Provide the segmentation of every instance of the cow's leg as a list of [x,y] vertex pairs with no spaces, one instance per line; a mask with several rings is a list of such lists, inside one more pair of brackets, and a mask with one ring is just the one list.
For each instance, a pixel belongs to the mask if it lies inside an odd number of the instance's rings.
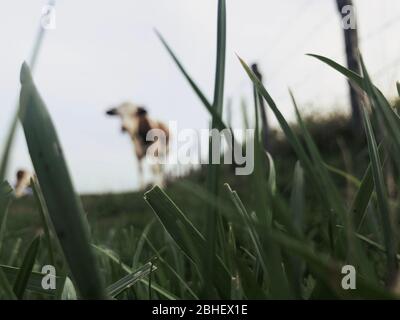
[[145,155],[145,151],[143,146],[138,139],[134,139],[134,137],[132,140],[135,147],[135,152],[138,164],[138,170],[139,186],[140,190],[143,190],[145,187],[144,177],[143,166],[143,160]]
[[163,174],[163,164],[159,163],[161,162],[157,162],[153,164],[151,166],[155,184],[161,187],[163,187],[165,186]]
[[159,139],[156,143],[157,144],[158,152],[156,157],[157,159],[154,170],[156,171],[157,177],[156,175],[157,180],[157,184],[161,187],[165,187],[165,167],[167,159],[168,150],[168,146],[166,140]]

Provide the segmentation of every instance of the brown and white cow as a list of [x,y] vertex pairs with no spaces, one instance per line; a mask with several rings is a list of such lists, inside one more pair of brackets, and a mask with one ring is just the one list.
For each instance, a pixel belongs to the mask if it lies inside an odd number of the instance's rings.
[[[105,113],[110,116],[119,116],[121,120],[121,131],[124,133],[128,133],[134,145],[136,157],[138,162],[138,170],[140,182],[140,187],[144,189],[143,170],[143,163],[142,163],[151,147],[152,154],[160,160],[162,157],[166,157],[168,153],[169,135],[169,131],[167,126],[161,122],[149,118],[147,111],[144,107],[128,102],[125,102],[116,107],[110,109]],[[164,173],[160,161],[157,161],[152,167],[153,174],[158,178],[156,183],[160,184],[162,187],[164,184]],[[163,133],[164,139],[156,138],[151,139],[148,134],[153,129],[158,129]]]

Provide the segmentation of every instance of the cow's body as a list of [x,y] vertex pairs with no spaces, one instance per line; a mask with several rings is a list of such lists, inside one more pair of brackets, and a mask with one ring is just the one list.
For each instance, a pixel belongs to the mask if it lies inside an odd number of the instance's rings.
[[[121,131],[129,134],[133,144],[134,144],[135,154],[138,161],[138,169],[141,189],[144,187],[142,162],[146,156],[150,148],[154,149],[153,155],[159,158],[166,157],[168,152],[169,134],[168,128],[161,122],[153,120],[149,118],[147,112],[143,107],[137,106],[129,102],[125,102],[115,108],[110,109],[106,113],[111,116],[119,116],[122,122]],[[154,173],[158,179],[157,183],[163,186],[164,182],[163,171],[159,160],[152,168]],[[157,139],[154,141],[150,140],[148,135],[150,131],[158,128],[165,138],[166,139]]]

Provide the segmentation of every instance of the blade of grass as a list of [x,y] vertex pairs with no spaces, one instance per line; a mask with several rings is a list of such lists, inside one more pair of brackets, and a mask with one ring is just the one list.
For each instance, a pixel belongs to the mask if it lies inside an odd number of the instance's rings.
[[[321,182],[325,190],[329,190],[327,197],[329,203],[345,226],[345,239],[341,240],[341,233],[338,234],[338,240],[343,241],[345,240],[345,248],[337,246],[336,257],[345,257],[348,262],[359,267],[361,273],[373,280],[377,280],[373,271],[373,266],[363,249],[360,243],[354,236],[354,228],[352,223],[351,214],[348,214],[343,201],[339,192],[330,176],[325,164],[301,116],[293,94],[290,90],[290,93],[296,113],[297,118],[310,153],[313,160],[319,173]],[[332,216],[329,223],[329,227],[333,234],[335,230],[332,230],[336,224],[336,223]]]
[[72,282],[69,277],[66,277],[61,295],[61,300],[76,300],[78,299],[76,291],[74,286]]
[[[240,145],[235,138],[233,130],[226,125],[221,116],[209,101],[204,94],[199,88],[198,86],[190,76],[186,70],[176,56],[164,38],[161,33],[155,30],[156,35],[160,40],[173,60],[176,64],[178,68],[189,83],[191,87],[203,104],[206,109],[210,114],[215,121],[216,127],[220,130],[229,129],[231,133],[232,137],[233,143],[236,147],[240,148]],[[232,141],[227,140],[228,144],[232,144]]]
[[299,158],[303,168],[306,170],[308,178],[310,179],[313,184],[316,191],[325,202],[328,208],[327,212],[331,212],[331,204],[327,201],[326,196],[327,196],[320,184],[320,180],[316,173],[315,166],[311,161],[306,151],[302,145],[300,141],[285,119],[282,114],[277,107],[274,101],[263,85],[254,73],[250,69],[246,63],[239,57],[238,57],[243,67],[255,86],[259,92],[267,102],[273,112],[281,127],[286,137]]
[[[323,190],[330,190],[324,196],[329,206],[328,208],[334,211],[346,227],[347,235],[349,235],[351,231],[351,225],[349,222],[348,216],[341,197],[329,174],[324,162],[302,118],[298,108],[297,103],[292,92],[289,90],[293,105],[295,109],[297,119],[313,162],[315,171],[318,173],[320,183]],[[330,215],[329,220],[330,228],[333,228],[335,216]],[[347,243],[351,248],[351,237],[347,236]],[[332,239],[334,245],[334,243],[337,239]]]
[[[195,258],[200,257],[204,250],[206,243],[204,236],[196,229],[186,216],[166,194],[158,187],[156,186],[149,191],[145,193],[145,200],[150,206],[165,229],[185,254],[194,261],[199,260]],[[229,297],[230,293],[230,281],[231,277],[226,267],[218,257],[214,266],[215,269],[213,281],[221,297]]]
[[[394,280],[397,268],[397,262],[396,257],[397,251],[397,247],[391,220],[387,194],[382,170],[382,166],[374,133],[366,110],[363,107],[362,112],[364,125],[367,137],[368,146],[371,163],[371,166],[374,184],[377,195],[377,201],[383,227],[383,231],[387,253],[387,274],[389,283]],[[372,84],[362,59],[360,59],[364,77],[364,81],[366,89],[369,93],[369,97],[372,93]]]
[[96,251],[109,259],[121,267],[122,270],[127,273],[130,274],[132,273],[132,269],[127,265],[121,261],[121,260],[115,252],[110,249],[103,246],[98,246],[94,244],[92,244],[92,246]]
[[37,236],[32,242],[29,247],[24,257],[23,262],[19,271],[16,279],[14,283],[13,290],[15,295],[18,299],[22,299],[28,283],[36,258],[39,249],[40,241],[40,236]]
[[[305,196],[304,172],[299,161],[297,161],[295,167],[293,181],[293,185],[291,193],[290,202],[290,207],[291,215],[293,219],[293,223],[299,234],[303,236],[304,231],[303,230],[304,216]],[[286,272],[288,276],[289,282],[292,287],[295,294],[296,298],[301,299],[303,295],[302,291],[302,285],[304,264],[302,262],[298,257],[293,257],[287,254],[284,256],[287,262],[285,265]]]
[[132,273],[125,276],[116,282],[111,285],[106,289],[110,297],[115,298],[123,292],[128,289],[143,278],[148,276],[152,272],[153,272],[158,268],[150,262],[137,269]]
[[0,266],[0,299],[3,300],[7,299],[8,300],[15,300],[17,299],[11,286],[3,271]]
[[[381,245],[372,240],[367,237],[357,233],[356,236],[364,242],[368,244],[370,247],[374,248],[383,253],[387,254],[387,252],[384,246]],[[397,254],[396,257],[399,262],[400,260],[400,254]]]
[[9,265],[13,265],[15,260],[19,253],[21,247],[22,241],[22,239],[18,237],[14,244],[10,255],[7,264]]
[[[51,296],[56,296],[58,289],[62,287],[62,278],[56,275],[56,286],[57,290],[50,290],[52,289],[47,290],[42,287],[41,283],[43,278],[43,274],[38,272],[33,271],[30,275],[27,285],[27,289],[33,292],[41,294],[45,294]],[[15,283],[17,277],[20,272],[20,268],[9,266],[4,265],[0,265],[0,269],[7,278],[9,283]]]
[[[273,173],[273,161],[267,152],[265,154],[260,127],[259,112],[259,104],[260,98],[255,85],[253,88],[253,95],[255,115],[255,125],[254,148],[254,170],[252,176],[252,180],[255,186],[256,209],[256,213],[259,219],[265,220],[267,225],[271,225],[272,221],[272,213],[268,205],[268,197],[264,196],[266,191],[272,194],[272,186],[268,184],[267,179],[274,179]],[[266,190],[270,187],[269,191]],[[252,143],[248,141],[247,143]]]
[[398,153],[400,153],[400,119],[390,104],[379,89],[373,85],[371,81],[365,81],[364,77],[353,72],[338,64],[332,60],[318,55],[307,54],[325,63],[341,73],[346,76],[349,80],[353,82],[360,88],[365,91],[370,98],[373,106],[378,112],[379,117],[384,121],[385,125],[384,127],[393,139],[394,145]]
[[[251,218],[239,197],[237,192],[233,191],[228,184],[224,184],[227,190],[240,215],[242,216],[246,229],[249,234],[256,252],[257,261],[259,262],[262,268],[271,296],[281,299],[291,298],[291,293],[290,293],[285,273],[283,269],[281,252],[275,244],[267,243],[261,243],[258,232],[254,227],[254,219]],[[271,226],[264,224],[265,229],[271,229]]]
[[[377,242],[372,240],[366,236],[363,235],[359,233],[355,233],[356,237],[363,241],[365,243],[372,248],[375,249],[380,252],[386,254],[387,252],[384,246]],[[396,257],[399,262],[400,260],[400,254],[397,254]],[[339,228],[343,228],[343,226],[338,225],[337,227]]]
[[181,283],[185,290],[187,290],[194,299],[198,300],[199,298],[196,294],[190,287],[186,281],[180,276],[178,272],[176,272],[174,268],[162,257],[160,253],[154,246],[148,238],[146,235],[145,239],[148,244],[153,251],[156,255],[159,261],[165,265],[174,275],[180,283]]
[[[15,114],[11,123],[11,125],[7,135],[4,149],[2,153],[0,164],[0,181],[3,181],[7,172],[9,160],[14,139],[16,134],[19,116],[19,104],[17,103],[15,107]],[[34,42],[33,48],[30,59],[29,63],[32,73],[36,65],[38,59],[38,55],[42,45],[46,29],[40,24],[36,38]],[[48,3],[49,6],[55,6],[55,0],[50,0]]]
[[137,244],[133,258],[132,265],[132,269],[138,268],[139,262],[140,257],[142,252],[143,252],[143,248],[146,241],[147,236],[149,233],[151,229],[154,224],[155,220],[154,219],[149,223],[147,224],[143,231]]
[[[325,192],[327,184],[332,185],[326,175],[321,176],[321,172],[323,173],[324,168],[321,169],[322,165],[320,162],[312,163],[306,151],[293,131],[277,107],[274,101],[263,85],[256,76],[250,69],[246,63],[239,57],[240,62],[248,75],[259,92],[267,102],[278,121],[286,137],[299,158],[303,168],[306,170],[308,178],[311,180],[317,193],[323,201],[325,205],[328,219],[332,220],[332,212],[336,214],[343,219],[346,214],[343,209],[342,201],[334,201],[334,198],[338,198],[337,191],[333,191],[333,195],[329,192]],[[333,253],[335,252],[333,235],[330,238]],[[332,232],[334,224],[330,220],[330,229]],[[314,153],[313,161],[320,159]],[[321,185],[322,181],[326,185]],[[309,148],[312,145],[308,145]],[[317,175],[317,169],[319,170]]]
[[8,208],[11,202],[13,195],[13,190],[9,184],[9,183],[5,181],[0,184],[0,252],[1,254],[3,241],[6,231],[6,227],[8,216]]
[[359,231],[363,223],[367,208],[371,198],[374,188],[374,182],[372,174],[371,165],[369,165],[364,175],[360,186],[356,194],[351,207],[351,211],[353,215],[353,221],[355,227],[356,225],[356,230]]
[[300,234],[303,234],[303,226],[305,199],[305,191],[304,172],[299,161],[297,161],[295,167],[293,181],[293,186],[290,199],[291,214],[294,222],[294,225]]
[[299,140],[277,107],[274,101],[265,88],[254,73],[250,69],[246,63],[239,56],[238,58],[244,69],[255,86],[259,92],[267,102],[271,109],[275,115],[285,135],[302,162],[304,167],[312,168],[312,164],[307,155]]
[[227,247],[228,256],[225,260],[230,264],[228,265],[231,275],[232,273],[231,284],[231,292],[230,299],[234,300],[238,300],[243,298],[243,294],[240,282],[240,277],[238,269],[237,263],[234,259],[238,256],[237,239],[232,222],[228,222],[228,230],[227,234],[228,238],[227,242],[228,248]]
[[359,187],[360,187],[361,183],[357,178],[350,174],[342,170],[328,164],[325,164],[326,168],[331,172],[343,178],[347,181],[353,184],[354,186]]
[[[224,228],[222,224],[222,220],[217,207],[210,205],[207,209],[205,238],[206,242],[206,246],[202,254],[205,260],[203,274],[205,280],[204,283],[203,294],[205,298],[213,298],[208,294],[213,291],[208,288],[214,277],[214,268],[216,256],[217,243],[221,244],[221,248],[225,248],[224,238]],[[217,55],[215,78],[214,98],[212,107],[220,117],[222,117],[224,96],[225,66],[226,44],[226,5],[225,0],[219,0],[218,5],[217,47]],[[211,194],[218,198],[219,182],[220,174],[219,169],[219,165],[213,163],[214,157],[213,138],[209,136],[209,164],[207,168],[207,178],[206,182],[207,188]],[[218,118],[212,117],[211,129],[218,129]]]
[[[371,168],[371,164],[369,164],[365,172],[356,194],[353,200],[350,211],[353,217],[353,224],[357,232],[360,232],[362,225],[365,220],[367,212],[367,208],[374,191],[374,182]],[[382,149],[383,151],[382,144],[378,146],[378,152],[382,157]],[[385,158],[383,164],[386,162]]]
[[249,268],[243,258],[237,257],[235,261],[237,265],[240,283],[240,284],[247,299],[254,300],[264,300],[268,298],[268,296],[261,286],[257,282],[254,271]]
[[215,120],[217,124],[219,129],[222,130],[228,128],[225,124],[217,110],[213,108],[212,104],[208,100],[198,86],[194,81],[189,75],[172,50],[164,38],[159,31],[155,30],[156,34],[180,70],[194,91],[208,111]]
[[21,70],[20,118],[23,125],[26,140],[33,165],[43,192],[44,198],[56,233],[80,296],[85,299],[102,299],[106,297],[104,288],[94,256],[89,243],[88,227],[85,221],[82,205],[74,190],[72,183],[57,134],[48,111],[33,82],[28,66],[24,64]]
[[36,178],[32,178],[31,181],[31,186],[33,190],[34,196],[39,207],[39,211],[42,222],[43,227],[47,245],[49,261],[50,261],[51,265],[56,266],[55,262],[54,253],[50,231],[48,218],[49,216],[47,207],[38,183]]
[[[121,259],[111,250],[107,248],[97,246],[93,244],[92,243],[92,247],[100,254],[108,258],[109,259],[121,268],[125,273],[130,274],[132,273],[132,269],[121,261]],[[170,300],[177,300],[178,298],[170,292],[169,292],[160,286],[154,283],[154,282],[152,283],[151,284],[151,288],[167,299]],[[149,284],[148,280],[144,279],[140,279],[140,282],[148,286]]]
[[250,124],[248,114],[247,108],[246,101],[243,97],[241,100],[240,108],[241,106],[241,112],[243,120],[243,129],[246,130],[250,128]]

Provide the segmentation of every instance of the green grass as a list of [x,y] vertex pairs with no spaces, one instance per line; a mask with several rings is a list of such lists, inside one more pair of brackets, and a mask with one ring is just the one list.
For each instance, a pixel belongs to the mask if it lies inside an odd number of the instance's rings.
[[[344,120],[323,121],[303,119],[294,93],[290,92],[298,124],[288,123],[271,95],[242,59],[238,59],[254,88],[254,105],[243,105],[245,127],[252,127],[247,110],[255,107],[255,125],[254,150],[255,170],[250,176],[240,177],[233,174],[234,166],[213,165],[205,166],[182,179],[170,181],[165,191],[156,186],[143,193],[77,196],[72,183],[59,139],[47,108],[26,64],[21,68],[21,91],[18,113],[37,178],[33,180],[34,196],[15,200],[10,185],[5,181],[0,187],[0,298],[7,299],[302,299],[398,299],[400,294],[396,290],[400,255],[398,248],[398,214],[399,202],[397,188],[400,170],[400,119],[396,109],[373,84],[361,59],[362,75],[355,74],[328,58],[311,55],[342,74],[365,92],[363,115],[364,131],[354,138]],[[213,103],[209,102],[166,41],[158,32],[159,37],[178,68],[211,115],[211,128],[229,128],[223,121],[226,25],[225,0],[219,0],[218,6],[216,70]],[[262,148],[261,129],[258,124],[259,97],[263,98],[278,121],[281,131],[272,133],[270,154]],[[41,286],[41,267],[47,264],[55,265],[57,271],[56,290],[44,290]],[[356,268],[356,290],[343,290],[341,267],[349,263]],[[0,175],[4,175],[14,134],[12,129],[2,159]]]
[[[91,230],[92,242],[114,253],[115,260],[100,256],[101,267],[107,269],[105,277],[107,286],[124,277],[132,267],[139,268],[153,257],[159,257],[155,264],[158,268],[152,276],[154,285],[162,284],[174,298],[197,298],[201,296],[200,285],[196,288],[193,284],[195,277],[187,270],[192,270],[188,260],[173,243],[166,244],[163,225],[154,220],[155,215],[143,198],[143,192],[136,193],[87,195],[81,197]],[[290,206],[290,217],[294,216],[294,230],[290,230],[291,235],[300,233],[323,252],[321,241],[321,220],[317,212],[323,209],[311,188],[303,188],[308,179],[303,172],[304,183],[299,182],[302,168],[296,164],[296,156],[288,144],[277,132],[273,137],[271,153],[275,154],[277,190],[282,191],[283,201]],[[45,233],[40,206],[34,197],[25,197],[12,202],[10,209],[6,236],[4,242],[5,250],[0,261],[9,262],[17,239],[21,239],[21,254],[38,231]],[[166,192],[199,230],[204,229],[204,219],[203,215],[204,198],[210,199],[204,187],[207,174],[206,167],[178,180],[171,180],[166,188]],[[336,139],[341,137],[347,141],[351,141],[351,131],[344,123],[345,118],[339,116],[326,119],[305,119],[307,126],[311,128],[311,133],[328,164],[345,171]],[[267,293],[254,285],[253,272],[247,266],[249,255],[253,252],[250,246],[243,247],[237,241],[240,237],[233,234],[235,218],[229,224],[227,231],[228,244],[233,246],[235,252],[246,252],[245,257],[228,259],[235,265],[236,272],[240,272],[246,281],[243,285],[247,293],[245,297],[268,298]],[[221,180],[229,183],[241,198],[247,212],[253,212],[257,208],[255,195],[247,188],[254,178],[233,176],[231,166],[221,166]],[[295,282],[302,292],[309,290],[304,288],[304,284],[310,282],[311,276],[304,277],[307,272],[306,265],[302,259],[294,257],[296,265],[289,279]],[[117,298],[133,298],[148,299],[148,289],[143,280],[130,288],[133,293],[124,293]],[[358,164],[360,172],[367,168],[368,159],[360,156],[368,148],[364,143],[354,144],[349,156],[359,160]],[[219,193],[222,213],[229,214],[236,207],[231,202],[231,196],[221,184]],[[372,259],[377,259],[386,252],[379,243],[368,244],[372,239],[360,235],[369,251]],[[36,267],[37,272],[40,266],[51,261],[46,244],[46,238],[42,237],[42,244]],[[333,177],[340,190],[346,190],[347,180],[341,176],[334,173]],[[25,297],[51,298],[51,296],[34,293],[29,289]],[[168,298],[153,288],[152,298]],[[232,292],[232,297],[244,298],[243,293],[239,290]],[[23,261],[18,257],[12,265],[19,266]],[[121,268],[117,262],[121,260],[128,268]],[[299,297],[300,290],[296,288],[294,296]],[[297,132],[301,129],[293,124],[293,130]],[[56,261],[60,264],[60,259],[56,253]],[[352,184],[355,193],[358,185]],[[330,134],[325,133],[326,128],[330,128]],[[300,210],[302,201],[305,209]],[[377,269],[382,268],[378,262]],[[289,167],[294,169],[287,172]]]

